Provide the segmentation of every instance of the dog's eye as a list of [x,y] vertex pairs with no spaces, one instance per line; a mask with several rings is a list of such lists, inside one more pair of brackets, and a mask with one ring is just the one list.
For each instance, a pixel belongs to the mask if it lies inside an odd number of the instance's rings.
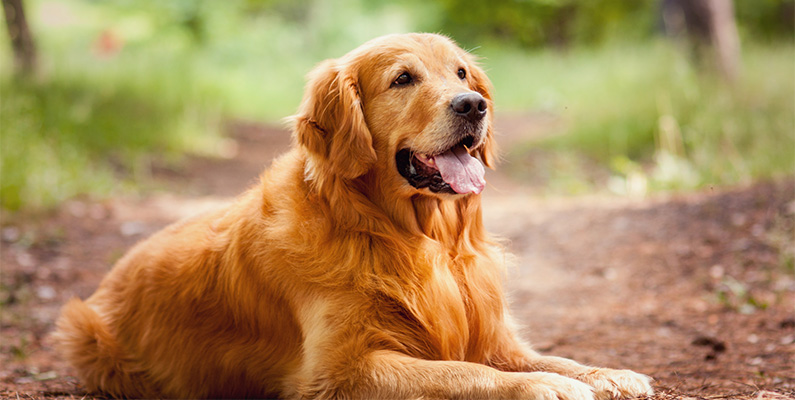
[[463,68],[459,68],[457,72],[459,78],[463,80],[464,79],[466,78],[466,72]]
[[407,72],[403,72],[398,76],[392,84],[391,87],[406,85],[412,83],[413,79],[411,75]]

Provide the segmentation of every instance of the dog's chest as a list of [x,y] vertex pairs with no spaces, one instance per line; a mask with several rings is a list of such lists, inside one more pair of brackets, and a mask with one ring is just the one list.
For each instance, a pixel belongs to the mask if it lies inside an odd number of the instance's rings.
[[492,307],[481,303],[485,301],[483,297],[472,293],[471,285],[467,280],[467,276],[457,270],[459,266],[444,265],[435,267],[431,276],[408,298],[399,300],[392,299],[389,306],[384,308],[389,312],[387,317],[394,326],[395,338],[403,349],[416,357],[433,359],[479,361],[482,356],[481,352],[484,329],[482,323],[490,318],[481,314]]
[[437,268],[434,278],[429,281],[423,294],[426,298],[422,303],[424,309],[418,310],[424,314],[421,319],[425,321],[425,327],[435,343],[440,357],[444,359],[460,359],[464,357],[470,333],[469,318],[467,307],[469,300],[461,289],[460,281],[446,268]]

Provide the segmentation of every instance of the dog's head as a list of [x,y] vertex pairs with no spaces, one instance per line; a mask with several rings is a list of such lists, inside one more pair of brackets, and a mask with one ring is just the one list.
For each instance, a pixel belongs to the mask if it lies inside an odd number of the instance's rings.
[[470,55],[444,36],[433,34],[405,34],[381,37],[368,42],[339,59],[324,61],[312,71],[300,109],[295,118],[295,138],[315,160],[318,167],[349,181],[370,172],[400,193],[411,195],[418,193],[438,195],[480,193],[485,185],[483,164],[491,167],[496,156],[492,128],[493,111],[489,80]]

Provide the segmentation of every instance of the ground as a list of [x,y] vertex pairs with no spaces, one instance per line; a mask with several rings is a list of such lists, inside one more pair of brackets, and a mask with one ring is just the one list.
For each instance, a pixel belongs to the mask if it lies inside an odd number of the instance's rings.
[[[489,186],[483,196],[488,229],[506,239],[505,244],[516,256],[506,280],[514,315],[522,326],[522,335],[544,353],[567,357],[592,365],[632,369],[655,378],[656,399],[685,398],[795,399],[795,269],[793,259],[795,216],[795,182],[792,177],[730,188],[710,188],[685,194],[658,194],[637,200],[605,195],[570,197],[541,195],[537,187],[515,181],[508,173],[488,172]],[[7,218],[3,221],[0,286],[0,398],[21,399],[90,398],[47,340],[60,307],[69,297],[88,297],[111,266],[131,245],[171,222],[225,202],[252,183],[271,158],[289,146],[289,135],[284,130],[237,122],[229,126],[237,156],[227,159],[192,158],[183,169],[155,168],[154,177],[159,186],[139,196],[124,196],[102,201],[74,199],[47,216]],[[508,144],[516,140],[521,118],[503,124]]]

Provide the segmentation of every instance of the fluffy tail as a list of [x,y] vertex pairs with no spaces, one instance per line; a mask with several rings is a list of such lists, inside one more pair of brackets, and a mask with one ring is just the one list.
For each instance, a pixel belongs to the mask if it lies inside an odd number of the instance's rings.
[[98,314],[86,304],[77,298],[71,300],[63,307],[61,316],[56,323],[56,331],[53,337],[57,348],[68,362],[77,370],[79,377],[88,390],[95,392],[103,392],[120,397],[141,397],[146,395],[140,382],[135,376],[141,373],[136,371],[131,361],[126,358],[121,347]]

